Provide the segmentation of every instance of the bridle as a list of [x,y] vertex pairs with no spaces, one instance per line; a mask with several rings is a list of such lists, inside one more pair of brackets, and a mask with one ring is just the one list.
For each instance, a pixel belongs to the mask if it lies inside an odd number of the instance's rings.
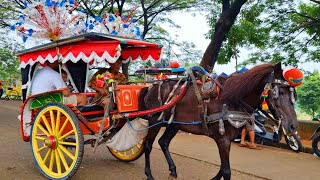
[[281,125],[283,117],[279,111],[277,105],[276,107],[275,102],[279,97],[279,88],[281,87],[285,87],[289,88],[290,94],[290,101],[293,105],[295,103],[296,99],[296,93],[294,87],[290,86],[290,85],[287,81],[278,79],[277,80],[274,76],[274,72],[273,72],[269,75],[268,80],[264,88],[264,91],[268,91],[268,95],[269,95],[266,100],[273,117],[269,115],[270,114],[266,112],[261,110],[262,113],[264,114],[273,121],[278,124],[278,128]]

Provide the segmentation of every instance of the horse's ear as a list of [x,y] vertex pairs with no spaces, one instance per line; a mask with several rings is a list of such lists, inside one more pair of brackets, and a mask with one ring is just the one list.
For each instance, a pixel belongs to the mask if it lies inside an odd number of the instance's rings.
[[281,62],[280,62],[274,65],[274,74],[276,78],[281,78],[282,76],[282,71],[283,71],[281,67]]

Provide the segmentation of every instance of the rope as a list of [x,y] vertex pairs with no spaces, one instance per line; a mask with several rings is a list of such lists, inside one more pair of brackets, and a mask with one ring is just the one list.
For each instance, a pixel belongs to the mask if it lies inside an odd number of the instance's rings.
[[[139,129],[138,130],[133,127],[132,123],[128,120],[127,121],[128,123],[131,128],[132,129],[137,132],[147,130],[160,124],[165,123],[165,124],[169,122],[167,121],[159,121],[156,123],[152,125],[145,128]],[[183,122],[173,121],[171,122],[175,124],[190,125],[198,125],[203,123],[201,121],[191,122]]]

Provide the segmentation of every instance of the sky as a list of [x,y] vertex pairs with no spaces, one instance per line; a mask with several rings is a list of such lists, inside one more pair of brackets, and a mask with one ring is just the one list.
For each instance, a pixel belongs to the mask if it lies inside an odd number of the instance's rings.
[[[182,39],[190,41],[194,43],[197,47],[197,49],[201,50],[204,52],[208,45],[210,41],[209,40],[205,38],[205,34],[209,31],[209,27],[206,21],[206,19],[205,15],[198,15],[194,17],[189,13],[172,13],[170,16],[172,20],[178,24],[181,28],[178,32],[180,39]],[[228,74],[234,73],[235,69],[235,60],[231,60],[230,64],[224,65],[216,64],[214,68],[214,70],[218,73],[224,72]],[[298,64],[298,68],[308,71],[312,72],[317,69],[320,73],[320,63],[314,63],[308,62],[310,63],[302,63]],[[243,52],[239,54],[240,56],[239,61],[244,60],[248,55],[245,50]],[[176,31],[172,31],[173,34],[177,33]],[[253,66],[252,65],[247,67],[249,68]],[[200,59],[197,61],[200,62]]]

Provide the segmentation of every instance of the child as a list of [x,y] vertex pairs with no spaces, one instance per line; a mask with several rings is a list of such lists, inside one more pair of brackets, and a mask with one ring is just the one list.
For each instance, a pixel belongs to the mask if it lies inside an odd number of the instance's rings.
[[75,91],[74,90],[72,86],[70,84],[68,80],[68,76],[66,72],[67,71],[61,70],[61,76],[63,80],[66,84],[70,91],[71,92]]

